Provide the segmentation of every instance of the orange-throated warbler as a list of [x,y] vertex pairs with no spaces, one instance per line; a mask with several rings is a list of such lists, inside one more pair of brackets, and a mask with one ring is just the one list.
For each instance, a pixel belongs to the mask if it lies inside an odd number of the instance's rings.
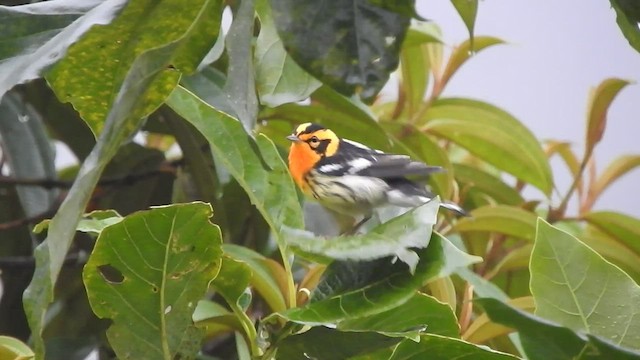
[[[298,126],[291,135],[286,138],[292,141],[288,159],[290,171],[294,180],[304,193],[316,199],[326,208],[345,215],[365,217],[354,227],[357,228],[371,217],[374,208],[390,204],[403,207],[414,207],[430,201],[435,195],[428,191],[424,185],[409,180],[407,176],[425,177],[433,173],[442,171],[441,167],[427,165],[421,162],[411,160],[409,156],[386,153],[369,148],[362,144],[338,137],[333,131],[315,123],[305,123]],[[457,204],[450,202],[442,202],[440,206],[466,216],[466,212]]]

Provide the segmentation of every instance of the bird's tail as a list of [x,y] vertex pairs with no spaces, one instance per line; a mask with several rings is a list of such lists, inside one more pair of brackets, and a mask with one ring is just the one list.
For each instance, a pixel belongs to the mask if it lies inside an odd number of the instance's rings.
[[446,209],[453,211],[462,216],[463,216],[467,217],[471,215],[463,209],[463,208],[456,204],[452,202],[448,201],[444,201],[440,203],[440,206]]

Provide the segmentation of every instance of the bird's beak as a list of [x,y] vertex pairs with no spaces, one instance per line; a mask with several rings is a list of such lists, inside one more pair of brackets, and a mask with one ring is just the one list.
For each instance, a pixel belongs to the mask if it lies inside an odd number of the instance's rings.
[[296,142],[300,141],[300,140],[296,135],[292,134],[286,137],[286,138],[291,141]]

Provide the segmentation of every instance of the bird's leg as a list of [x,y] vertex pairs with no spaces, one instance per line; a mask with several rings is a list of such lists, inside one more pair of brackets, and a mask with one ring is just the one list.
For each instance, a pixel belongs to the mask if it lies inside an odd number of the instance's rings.
[[372,215],[373,214],[365,214],[363,218],[354,225],[351,230],[343,232],[341,235],[354,235],[362,225],[364,225],[367,221],[371,219]]

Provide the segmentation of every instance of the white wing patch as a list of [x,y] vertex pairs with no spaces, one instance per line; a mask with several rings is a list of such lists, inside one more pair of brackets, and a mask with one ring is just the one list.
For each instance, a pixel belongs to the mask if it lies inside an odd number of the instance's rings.
[[348,162],[349,168],[348,173],[353,174],[354,174],[372,165],[372,161],[369,160],[364,158],[357,158]]
[[322,165],[322,166],[318,168],[318,171],[322,173],[328,173],[342,169],[344,166],[343,164],[335,163],[334,164],[330,164]]
[[342,141],[343,141],[350,144],[354,146],[365,150],[374,151],[374,152],[382,154],[383,152],[379,150],[373,149],[370,148],[365,145],[362,144],[348,139],[342,139]]

